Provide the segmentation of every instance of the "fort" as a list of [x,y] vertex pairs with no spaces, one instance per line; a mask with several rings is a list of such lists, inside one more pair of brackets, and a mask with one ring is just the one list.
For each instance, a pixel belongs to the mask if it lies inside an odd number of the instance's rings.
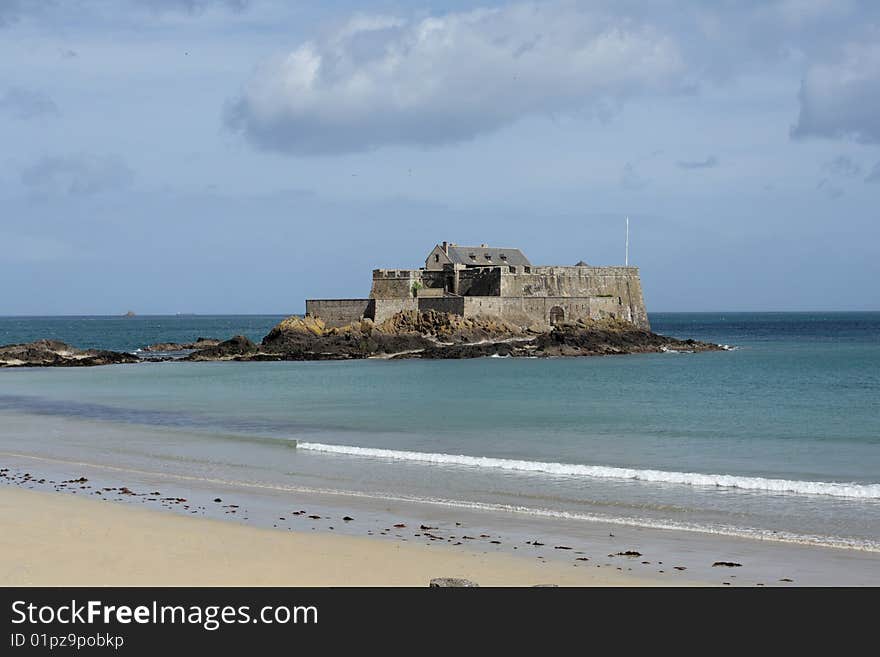
[[401,311],[439,311],[468,317],[491,316],[524,326],[546,327],[582,319],[623,319],[641,329],[650,330],[638,268],[630,266],[597,267],[580,262],[573,266],[533,266],[520,249],[479,246],[465,246],[444,242],[435,246],[427,256],[424,267],[417,269],[374,269],[372,275],[372,287],[368,298],[352,299],[306,299],[306,315],[322,319],[327,326],[341,326],[367,318],[379,323]]

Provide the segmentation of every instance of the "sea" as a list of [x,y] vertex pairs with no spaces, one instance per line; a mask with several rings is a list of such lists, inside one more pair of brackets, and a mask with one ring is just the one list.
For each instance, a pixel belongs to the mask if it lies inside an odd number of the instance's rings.
[[[160,362],[87,368],[17,368],[0,370],[0,463],[62,464],[71,475],[86,467],[275,491],[278,495],[321,492],[382,505],[394,500],[575,523],[604,522],[628,527],[668,529],[880,552],[880,312],[744,313],[651,313],[652,329],[662,334],[729,345],[726,351],[551,359],[381,360],[315,362]],[[282,316],[197,316],[73,317],[0,317],[0,345],[50,337],[78,346],[137,352],[147,344],[243,334],[258,342]]]

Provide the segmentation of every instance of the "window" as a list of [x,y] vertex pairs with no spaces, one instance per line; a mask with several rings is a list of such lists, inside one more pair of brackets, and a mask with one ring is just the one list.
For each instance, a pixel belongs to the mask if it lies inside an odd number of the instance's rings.
[[435,254],[435,263],[439,263],[439,254]]
[[500,256],[499,256],[501,260],[507,260],[507,258],[506,254],[502,253],[501,252]]

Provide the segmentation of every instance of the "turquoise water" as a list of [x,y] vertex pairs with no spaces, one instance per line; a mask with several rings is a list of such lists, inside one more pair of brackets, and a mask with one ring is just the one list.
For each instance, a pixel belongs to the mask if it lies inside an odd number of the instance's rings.
[[[24,369],[0,371],[0,451],[68,458],[90,463],[177,472],[189,476],[346,491],[379,498],[391,495],[480,506],[521,508],[539,515],[624,519],[635,524],[693,528],[878,549],[880,534],[880,313],[764,313],[756,314],[652,314],[654,331],[733,345],[731,352],[569,359],[481,359],[462,361],[367,361],[295,363],[158,363],[83,369]],[[245,334],[257,340],[279,319],[275,317],[0,318],[0,344],[50,336],[76,345],[132,350],[153,342]]]

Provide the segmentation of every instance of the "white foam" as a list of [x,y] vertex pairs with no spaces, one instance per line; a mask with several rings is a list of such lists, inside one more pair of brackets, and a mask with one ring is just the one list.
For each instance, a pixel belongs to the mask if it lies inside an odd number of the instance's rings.
[[315,494],[411,503],[479,511],[508,513],[654,529],[671,530],[755,539],[774,542],[800,544],[880,553],[880,542],[868,540],[831,536],[797,534],[791,532],[717,525],[704,525],[668,520],[661,520],[633,517],[616,517],[514,505],[429,497],[425,498],[388,492],[376,493],[234,480],[161,472],[65,459],[5,452],[1,455],[41,461],[79,465],[104,470],[140,474],[166,479],[223,485],[246,489],[262,489],[309,494]]
[[880,484],[869,484],[792,480],[720,474],[711,474],[626,468],[606,466],[546,462],[393,450],[330,444],[299,442],[296,448],[320,452],[434,464],[485,468],[562,476],[625,480],[685,485],[697,487],[729,488],[763,492],[828,496],[871,500],[880,498]]

